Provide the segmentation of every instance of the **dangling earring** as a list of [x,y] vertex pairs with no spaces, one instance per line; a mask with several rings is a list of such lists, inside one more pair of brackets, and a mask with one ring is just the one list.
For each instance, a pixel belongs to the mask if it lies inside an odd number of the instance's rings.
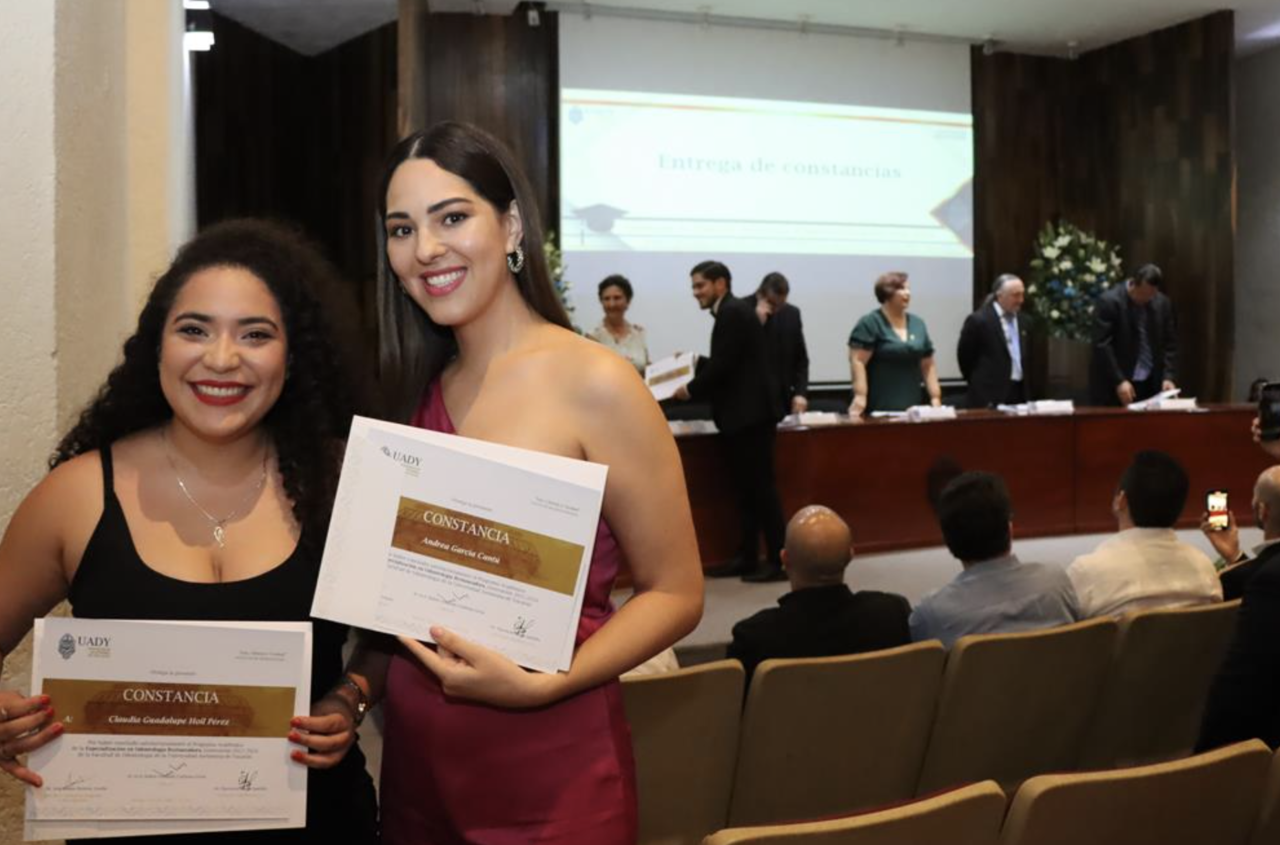
[[516,245],[514,252],[506,254],[506,261],[509,271],[513,274],[517,274],[523,269],[525,262],[525,256],[522,246]]

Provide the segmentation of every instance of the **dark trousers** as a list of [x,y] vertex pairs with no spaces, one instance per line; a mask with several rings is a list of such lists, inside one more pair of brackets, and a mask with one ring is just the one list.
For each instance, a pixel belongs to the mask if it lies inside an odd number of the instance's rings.
[[721,433],[724,450],[738,498],[738,508],[741,521],[741,539],[740,554],[749,565],[758,560],[759,538],[763,532],[768,561],[771,565],[781,566],[780,552],[783,545],[785,528],[775,482],[774,443],[776,436],[776,427],[771,421],[728,434]]
[[1161,388],[1163,384],[1163,378],[1153,375],[1141,382],[1137,381],[1132,381],[1135,391],[1135,401],[1139,401],[1150,398],[1161,392]]
[[1025,388],[1025,381],[1010,381],[1002,404],[1015,405],[1025,403],[1028,399],[1027,392]]

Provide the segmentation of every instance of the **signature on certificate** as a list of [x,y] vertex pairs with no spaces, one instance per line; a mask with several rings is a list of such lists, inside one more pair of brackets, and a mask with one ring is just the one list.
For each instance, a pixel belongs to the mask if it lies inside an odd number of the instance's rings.
[[254,783],[258,774],[256,770],[251,772],[242,770],[239,775],[237,784],[240,790],[251,791],[254,787]]
[[450,597],[440,593],[435,594],[435,598],[446,605],[454,605],[469,598],[469,594],[465,593],[454,592]]
[[89,782],[89,778],[78,774],[74,772],[68,772],[64,782],[61,786],[62,789],[72,789],[84,785]]
[[165,769],[152,769],[153,773],[162,778],[172,778],[187,767],[187,763],[179,763],[177,764],[171,764]]
[[528,619],[517,616],[508,632],[518,637],[526,637],[535,623],[533,619]]

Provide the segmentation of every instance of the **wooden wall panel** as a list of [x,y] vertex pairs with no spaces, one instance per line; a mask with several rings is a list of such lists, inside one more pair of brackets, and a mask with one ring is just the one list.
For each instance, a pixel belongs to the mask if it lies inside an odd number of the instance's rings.
[[985,56],[976,48],[972,54],[975,131],[975,300],[985,293],[992,277],[1002,271],[1026,272],[1034,233],[1049,219],[1067,218],[1120,245],[1129,271],[1150,260],[1162,265],[1180,319],[1180,384],[1190,393],[1213,402],[1230,396],[1232,365],[1234,234],[1232,209],[1234,170],[1234,21],[1232,12],[1222,12],[1086,54],[1076,61],[1009,54]]
[[1232,12],[1223,12],[1100,51],[1087,57],[1098,88],[1110,92],[1111,115],[1106,142],[1115,152],[1114,196],[1105,208],[1131,268],[1150,260],[1162,266],[1180,321],[1180,381],[1201,397],[1221,402],[1231,393],[1234,307],[1234,238],[1233,215],[1234,144],[1232,107],[1234,87],[1234,25]]
[[400,0],[400,115],[402,135],[447,119],[475,123],[509,144],[527,174],[539,203],[544,229],[554,226],[559,217],[559,99],[558,14],[542,10],[538,27],[530,25],[523,6],[510,16],[428,13],[428,0]]
[[[216,44],[212,51],[195,54],[196,183],[198,225],[202,226],[233,216],[268,216],[296,223],[328,249],[330,256],[352,282],[368,281],[373,275],[376,255],[375,226],[376,193],[383,160],[396,139],[396,25],[390,24],[315,57],[303,56],[220,15],[212,15]],[[364,284],[360,296],[365,301],[371,288]]]
[[975,147],[975,256],[974,269],[975,303],[984,298],[995,276],[1005,272],[1025,272],[1028,247],[1045,221],[1061,214],[1063,182],[1054,164],[1060,160],[1061,127],[1063,116],[1059,94],[1065,77],[1061,61],[1004,53],[987,57],[976,47],[972,51],[971,76]]
[[[1190,475],[1190,491],[1177,526],[1186,529],[1198,525],[1206,489],[1229,488],[1235,520],[1243,525],[1251,519],[1248,490],[1271,461],[1245,434],[1255,409],[1247,405],[1213,406],[1203,413],[1133,413],[1118,409],[1081,409],[1071,416],[1019,417],[984,411],[963,411],[957,420],[923,424],[878,420],[852,425],[779,431],[776,449],[779,494],[785,514],[815,502],[830,506],[850,522],[858,555],[942,544],[943,540],[929,496],[946,470],[995,472],[1005,480],[1013,503],[1014,538],[1112,532],[1117,526],[1110,510],[1119,478],[1139,448],[1163,449],[1175,457]],[[699,434],[677,436],[703,565],[709,567],[730,560],[738,551],[740,536],[731,474],[717,436]]]

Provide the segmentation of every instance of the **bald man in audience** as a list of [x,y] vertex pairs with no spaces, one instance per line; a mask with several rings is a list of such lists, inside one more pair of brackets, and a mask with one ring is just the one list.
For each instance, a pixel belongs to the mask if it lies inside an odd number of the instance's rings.
[[852,592],[845,583],[845,570],[853,555],[851,532],[845,520],[828,508],[813,504],[797,512],[787,526],[782,561],[792,590],[778,600],[779,607],[763,610],[735,625],[727,656],[741,661],[749,678],[758,664],[767,659],[845,655],[905,645],[911,642],[908,621],[911,606],[901,595],[872,591]]
[[1263,542],[1246,551],[1240,549],[1238,529],[1233,516],[1226,530],[1212,530],[1209,526],[1207,513],[1203,516],[1201,527],[1207,539],[1228,565],[1219,574],[1225,602],[1242,598],[1247,581],[1263,566],[1272,559],[1280,558],[1280,466],[1267,468],[1258,476],[1253,490],[1252,505],[1255,523],[1263,532]]

